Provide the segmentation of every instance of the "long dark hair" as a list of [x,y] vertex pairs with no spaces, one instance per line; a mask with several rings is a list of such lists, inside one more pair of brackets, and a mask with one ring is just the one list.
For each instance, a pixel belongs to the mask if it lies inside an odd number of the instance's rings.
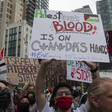
[[50,101],[50,107],[53,107],[56,111],[57,109],[57,105],[55,104],[55,100],[54,99],[56,96],[58,89],[64,87],[68,88],[71,92],[72,94],[73,92],[73,88],[71,87],[72,86],[65,82],[59,82],[61,83],[57,84],[53,90],[53,91]]

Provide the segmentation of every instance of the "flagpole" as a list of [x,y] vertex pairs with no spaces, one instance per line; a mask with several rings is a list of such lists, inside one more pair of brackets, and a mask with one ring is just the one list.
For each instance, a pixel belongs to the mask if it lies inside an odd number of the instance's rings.
[[81,83],[81,93],[85,92],[84,91],[84,85],[82,81]]

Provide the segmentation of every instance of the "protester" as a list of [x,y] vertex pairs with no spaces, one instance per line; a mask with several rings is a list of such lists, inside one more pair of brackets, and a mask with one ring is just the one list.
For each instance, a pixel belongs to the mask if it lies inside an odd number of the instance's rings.
[[83,104],[85,104],[88,98],[88,93],[86,92],[84,93],[83,93],[80,99],[80,105]]
[[30,104],[29,110],[30,109],[31,111],[31,109],[35,103],[36,99],[35,101],[35,93],[33,91],[29,91],[27,95],[26,96],[28,97]]
[[81,95],[81,92],[78,90],[74,90],[73,95],[72,108],[75,110],[78,106],[79,108],[79,103]]
[[47,88],[45,88],[44,93],[47,101],[49,102],[51,97],[51,94],[49,89]]
[[[65,83],[59,84],[54,88],[51,98],[50,102],[50,106],[49,107],[49,102],[47,102],[45,97],[44,90],[45,84],[46,72],[46,68],[48,64],[55,60],[56,61],[55,59],[50,59],[46,60],[43,60],[41,63],[41,65],[39,69],[36,81],[36,100],[37,108],[39,112],[58,112],[56,111],[61,112],[71,112],[72,110],[71,111],[72,97],[72,91],[71,86]],[[90,62],[82,61],[84,62],[90,67],[93,73],[92,72],[93,78],[94,79],[96,78],[99,77],[99,74],[97,70],[96,64]],[[72,112],[85,112],[82,110],[87,110],[87,107],[85,106],[81,107],[74,111]]]
[[35,88],[34,84],[32,84],[30,83],[27,89],[27,92],[34,91],[35,89]]
[[21,92],[21,96],[27,95],[28,92],[36,90],[35,89],[35,88],[34,84],[30,83],[26,83],[22,89]]
[[6,81],[0,80],[0,112],[14,112],[14,106],[13,101],[11,97],[10,88],[9,90],[8,83]]
[[13,93],[14,97],[13,95],[14,108],[16,111],[17,107],[17,103],[20,96],[20,93],[19,95],[15,89]]
[[29,100],[27,96],[23,96],[19,98],[17,104],[17,108],[16,112],[31,112],[29,111],[29,107],[30,103]]
[[112,112],[112,79],[108,78],[99,78],[94,81],[93,82],[89,87],[88,90],[88,94],[90,107],[88,112]]

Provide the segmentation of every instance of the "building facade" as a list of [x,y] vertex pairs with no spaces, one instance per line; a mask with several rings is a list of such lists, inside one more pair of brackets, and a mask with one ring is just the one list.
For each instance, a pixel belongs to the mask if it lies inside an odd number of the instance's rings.
[[32,29],[32,27],[27,24],[25,20],[22,20],[21,22],[9,24],[6,28],[5,31],[5,36],[4,41],[5,47],[3,48],[5,48],[4,52],[4,56],[9,56],[24,57],[28,57],[28,50],[29,52],[28,48],[31,37]]
[[49,0],[23,0],[23,20],[26,20],[27,21],[27,25],[28,24],[31,26],[33,26],[33,21],[35,9],[48,9],[49,7]]
[[19,1],[21,0],[0,0],[0,49],[4,47],[3,42],[4,44],[3,39],[4,35],[4,31],[5,27],[7,27],[8,24],[20,21],[22,20],[22,4],[20,3],[23,3]]
[[49,9],[49,0],[40,0],[41,6],[40,4],[40,9]]
[[73,11],[75,12],[88,13],[93,13],[89,5],[86,5],[81,8],[79,8]]
[[104,31],[108,31],[112,30],[112,0],[100,0],[102,1],[97,1],[96,4],[97,10],[97,14],[100,14],[101,16],[104,29]]

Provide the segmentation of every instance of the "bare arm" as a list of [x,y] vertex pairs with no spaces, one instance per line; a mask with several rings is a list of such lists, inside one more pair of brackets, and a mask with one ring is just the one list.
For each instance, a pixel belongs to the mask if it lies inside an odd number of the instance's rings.
[[45,83],[46,73],[46,68],[48,64],[55,60],[56,59],[49,59],[47,60],[42,60],[41,63],[37,76],[36,81],[36,101],[37,107],[39,111],[40,112],[41,112],[44,107],[44,106],[46,102],[46,100],[44,92]]
[[25,84],[21,91],[21,96],[25,95],[27,88],[28,90],[29,84],[30,83],[25,83]]
[[[91,70],[94,70],[98,65],[98,63],[86,61],[81,61],[83,62],[91,68]],[[95,79],[100,77],[99,72],[98,70],[92,73],[93,80],[95,80]]]

